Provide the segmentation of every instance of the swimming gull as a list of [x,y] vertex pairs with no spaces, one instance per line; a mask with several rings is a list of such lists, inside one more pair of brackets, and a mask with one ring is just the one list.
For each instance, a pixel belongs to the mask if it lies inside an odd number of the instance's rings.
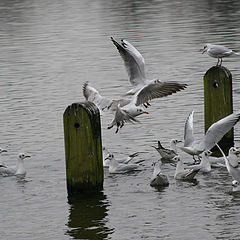
[[209,160],[209,156],[213,153],[209,150],[202,152],[202,156],[200,164],[191,165],[189,166],[185,166],[186,169],[197,169],[195,170],[199,169],[199,171],[203,173],[207,173],[211,171],[211,165]]
[[109,169],[109,173],[123,173],[130,172],[136,170],[140,166],[137,164],[130,164],[118,163],[116,159],[115,159],[113,154],[111,154],[106,158],[110,160]]
[[160,155],[162,159],[160,160],[164,163],[165,162],[172,162],[173,157],[177,155],[177,144],[182,141],[175,139],[171,139],[170,142],[170,147],[169,149],[165,148],[161,145],[160,141],[158,141],[158,147],[152,146],[152,147],[156,149]]
[[26,174],[26,168],[25,170],[23,159],[31,157],[28,155],[23,154],[25,153],[20,153],[18,157],[18,161],[16,166],[12,167],[8,167],[6,166],[0,167],[0,174],[2,174],[4,176],[10,176],[14,175],[19,176],[25,176]]
[[190,180],[194,180],[195,175],[199,172],[200,169],[185,169],[185,167],[179,155],[176,156],[172,159],[177,162],[177,164],[175,172],[174,179],[179,180],[186,180],[186,181]]
[[202,140],[198,143],[194,140],[193,127],[193,119],[194,111],[192,111],[189,115],[185,123],[184,136],[184,147],[180,146],[179,148],[185,152],[193,156],[193,158],[196,154],[198,156],[203,152],[207,150],[211,150],[214,146],[215,144],[219,142],[222,138],[240,119],[240,111],[231,114],[219,120],[211,125],[208,129],[205,135]]
[[222,58],[232,56],[239,56],[240,54],[240,53],[235,52],[232,50],[226,47],[219,45],[215,45],[207,43],[201,51],[203,52],[201,53],[205,53],[205,52],[210,56],[214,58],[218,58],[217,66],[221,66],[222,62]]
[[[131,161],[137,156],[138,156],[138,155],[137,151],[136,153],[131,154],[126,157],[123,157],[115,159],[118,163],[122,163],[127,164]],[[105,152],[103,156],[103,166],[105,167],[109,167],[110,163],[111,159],[110,161],[109,156],[111,155],[115,156],[111,153],[104,147],[104,152]]]
[[153,165],[154,166],[153,175],[150,182],[150,186],[155,187],[161,187],[168,186],[169,184],[169,182],[167,176],[161,173],[161,167],[162,163],[158,161],[159,162],[154,162]]

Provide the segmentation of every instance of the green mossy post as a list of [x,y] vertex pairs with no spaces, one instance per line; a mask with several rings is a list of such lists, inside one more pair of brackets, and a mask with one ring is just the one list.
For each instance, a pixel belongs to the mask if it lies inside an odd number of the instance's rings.
[[71,104],[73,105],[68,106],[63,115],[64,121],[65,154],[66,166],[67,188],[69,196],[78,193],[100,190],[103,190],[103,169],[102,150],[101,131],[100,114],[96,105],[87,101],[85,102]]
[[[230,71],[226,68],[222,66],[214,66],[208,70],[204,76],[204,105],[205,127],[205,133],[209,127],[215,122],[224,117],[232,113],[233,111],[232,88],[232,76]],[[220,146],[227,155],[229,149],[234,143],[234,134],[232,129],[225,135],[219,143]],[[216,156],[221,155],[218,149],[215,146],[212,151]]]

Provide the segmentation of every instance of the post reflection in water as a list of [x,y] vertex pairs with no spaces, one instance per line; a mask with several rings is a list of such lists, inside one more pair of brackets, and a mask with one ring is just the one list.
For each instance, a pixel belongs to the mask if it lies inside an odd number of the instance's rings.
[[107,239],[108,235],[112,233],[114,229],[110,229],[106,226],[107,218],[106,220],[108,209],[109,203],[106,196],[103,192],[96,192],[92,193],[86,193],[75,196],[68,197],[68,202],[70,206],[68,222],[69,229],[66,233],[75,239]]

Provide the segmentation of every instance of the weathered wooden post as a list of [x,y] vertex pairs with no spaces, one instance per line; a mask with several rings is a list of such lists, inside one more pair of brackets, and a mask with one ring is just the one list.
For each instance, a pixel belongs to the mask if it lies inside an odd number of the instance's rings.
[[96,105],[87,101],[85,102],[71,104],[73,105],[68,106],[63,115],[64,121],[65,154],[67,185],[68,195],[72,195],[76,193],[86,192],[100,190],[103,188],[103,169],[102,152],[101,131],[100,114]]
[[[204,76],[204,105],[205,127],[205,133],[210,126],[210,125],[222,118],[232,113],[233,111],[232,88],[232,76],[230,71],[226,68],[222,66],[214,66],[208,70]],[[219,144],[226,154],[228,153],[228,149],[234,144],[234,134],[232,129],[223,137]],[[219,151],[215,146],[213,152],[218,156]]]

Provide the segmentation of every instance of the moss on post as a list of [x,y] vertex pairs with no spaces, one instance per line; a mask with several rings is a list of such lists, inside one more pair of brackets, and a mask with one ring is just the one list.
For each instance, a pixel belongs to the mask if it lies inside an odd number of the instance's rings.
[[92,103],[87,101],[80,103],[73,103],[72,105],[68,106],[64,113],[64,126],[65,148],[66,169],[67,185],[68,195],[85,191],[101,190],[103,187],[103,169],[102,152],[101,131],[100,116],[98,108]]
[[[224,117],[232,113],[233,112],[232,89],[232,76],[230,71],[226,68],[222,66],[214,66],[208,70],[204,76],[204,105],[205,127],[205,133],[209,127],[215,122]],[[219,144],[226,154],[228,153],[228,149],[233,146],[234,138],[233,128],[223,137]],[[215,146],[213,151],[216,155],[220,155],[218,150]]]

